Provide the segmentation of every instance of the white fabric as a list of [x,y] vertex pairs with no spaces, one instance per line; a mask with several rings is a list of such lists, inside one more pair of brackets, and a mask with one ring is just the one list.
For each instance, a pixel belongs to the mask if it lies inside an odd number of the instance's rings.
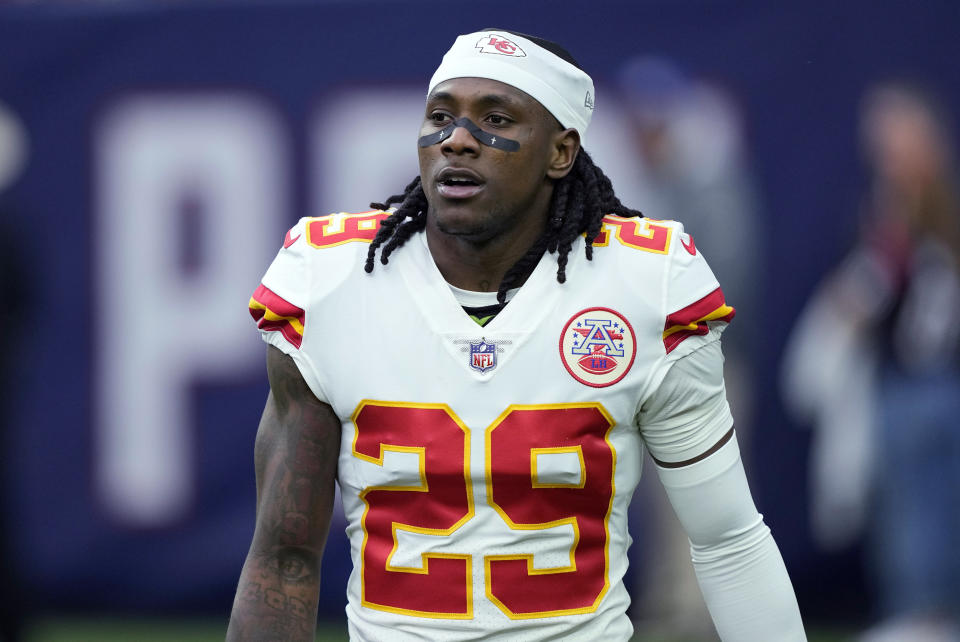
[[736,436],[710,456],[694,464],[678,468],[655,467],[679,520],[690,538],[693,565],[707,606],[722,642],[754,642],[758,640],[775,640],[779,642],[798,642],[806,639],[795,595],[780,553],[752,498],[741,461]]
[[[451,291],[458,302],[464,307],[482,307],[494,305],[498,303],[497,296],[497,292],[484,292],[465,290],[452,285],[448,284]],[[507,289],[505,300],[509,302],[520,288]]]
[[589,75],[556,55],[525,38],[509,32],[488,30],[459,36],[430,80],[428,94],[440,83],[454,78],[475,77],[499,81],[523,91],[538,101],[566,128],[575,128],[580,134],[582,144],[592,116],[594,104],[594,85]]
[[[640,474],[643,447],[636,419],[639,408],[657,408],[658,390],[674,363],[715,342],[724,322],[711,320],[709,332],[672,335],[669,352],[663,335],[667,318],[682,310],[721,306],[716,281],[701,254],[684,248],[680,223],[611,218],[590,262],[585,259],[582,238],[571,248],[564,285],[556,282],[557,256],[546,254],[503,312],[482,328],[467,316],[437,268],[421,235],[412,239],[369,275],[363,269],[369,238],[344,239],[340,230],[365,228],[340,213],[331,218],[303,219],[289,234],[290,246],[281,250],[261,283],[274,295],[304,311],[302,344],[293,348],[279,332],[262,327],[264,340],[286,346],[311,388],[334,408],[343,425],[338,473],[354,569],[348,584],[348,617],[352,640],[628,640],[632,633],[624,578],[631,540],[627,528],[629,505]],[[634,359],[622,379],[598,388],[584,383],[570,371],[578,365],[561,347],[578,319],[590,319],[592,310],[613,310],[627,322],[635,344]],[[466,560],[469,611],[460,617],[430,616],[391,606],[423,592],[395,589],[397,582],[430,576],[421,565],[425,558]],[[488,583],[490,565],[505,556],[529,556],[534,574],[517,578],[521,601],[539,599],[525,582],[569,565],[576,541],[577,572],[557,571],[546,579],[564,586],[533,613],[510,614]],[[434,509],[439,489],[455,486],[463,479],[471,510],[464,515],[449,503],[444,514],[461,516],[455,527],[403,527]],[[557,512],[523,528],[509,521],[491,495],[502,484],[514,485],[505,497],[529,497],[528,507]],[[371,514],[389,512],[391,503],[374,508],[368,502],[375,488],[391,488],[412,505],[382,522],[371,522]],[[583,592],[591,573],[603,575],[594,595],[576,608],[557,608],[555,602]],[[483,343],[496,347],[494,366],[481,371],[472,365],[470,347]],[[431,430],[427,418],[405,421],[408,408],[429,408],[446,423],[446,431]],[[453,583],[429,594],[428,609],[464,587]],[[391,573],[391,581],[379,584],[390,604],[372,599],[370,580]],[[394,566],[421,570],[387,570],[373,561],[375,552],[387,550]],[[575,530],[567,512],[575,505],[600,514],[586,514]],[[366,407],[388,414],[368,424],[357,418]],[[378,439],[361,455],[356,446],[364,433]],[[691,447],[711,439],[683,431]],[[445,484],[426,482],[439,469]],[[386,523],[384,532],[371,532],[370,523]],[[665,420],[649,429],[670,431]],[[704,429],[712,432],[714,421],[704,421]],[[512,439],[497,446],[498,434]],[[587,416],[585,424],[567,420]]]
[[[712,340],[694,352],[676,361],[653,396],[640,409],[637,420],[643,439],[652,456],[662,462],[683,462],[694,458],[707,451],[721,439],[734,422],[726,398],[723,376],[723,354],[718,340]],[[720,331],[715,328],[707,338],[717,339]]]

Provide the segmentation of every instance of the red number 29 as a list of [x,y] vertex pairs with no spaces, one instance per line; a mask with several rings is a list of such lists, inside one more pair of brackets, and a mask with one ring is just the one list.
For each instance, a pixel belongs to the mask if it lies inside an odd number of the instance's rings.
[[[484,558],[486,596],[510,618],[538,618],[594,611],[608,588],[608,519],[614,491],[615,454],[607,438],[614,422],[599,404],[560,404],[535,406],[510,406],[486,431],[486,480],[488,502],[511,529],[532,531],[566,525],[575,533],[567,565],[536,569],[533,554],[495,555]],[[469,468],[469,430],[447,405],[368,401],[361,403],[353,417],[357,430],[353,451],[356,457],[382,465],[384,451],[414,453],[419,459],[419,484],[367,487],[360,495],[367,506],[361,522],[365,533],[362,549],[363,604],[372,608],[422,617],[468,619],[473,617],[470,554],[424,554],[421,568],[408,568],[392,562],[398,547],[397,531],[450,536],[475,515]],[[551,483],[540,478],[537,468],[542,457],[557,453],[580,458],[580,479]]]

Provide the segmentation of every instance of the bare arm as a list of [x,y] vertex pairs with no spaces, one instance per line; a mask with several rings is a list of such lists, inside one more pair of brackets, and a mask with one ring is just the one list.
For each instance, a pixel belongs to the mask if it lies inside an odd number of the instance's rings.
[[340,440],[340,422],[330,406],[319,401],[308,388],[292,359],[271,345],[268,349],[267,366],[271,389],[258,429],[255,448],[255,465],[257,484],[257,515],[253,540],[242,570],[227,635],[228,641],[314,640],[320,582],[320,565],[331,519]]

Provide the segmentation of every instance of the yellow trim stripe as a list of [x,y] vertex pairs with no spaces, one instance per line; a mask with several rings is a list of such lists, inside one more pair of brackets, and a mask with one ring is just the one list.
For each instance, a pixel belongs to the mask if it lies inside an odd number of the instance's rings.
[[697,330],[700,323],[716,320],[727,316],[734,312],[734,308],[725,304],[708,314],[686,325],[674,325],[664,331],[662,336],[665,339],[671,335],[686,330]]
[[270,309],[262,303],[251,297],[249,304],[250,310],[261,310],[265,313],[262,318],[270,322],[276,322],[285,321],[302,337],[305,328],[296,317],[286,316],[280,315]]

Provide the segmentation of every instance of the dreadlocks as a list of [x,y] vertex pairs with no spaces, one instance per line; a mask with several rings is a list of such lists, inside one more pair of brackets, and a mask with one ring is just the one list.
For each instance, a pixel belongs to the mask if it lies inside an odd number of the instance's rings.
[[[564,284],[566,278],[565,270],[572,244],[579,235],[586,235],[585,253],[588,260],[592,259],[593,252],[592,243],[601,230],[603,216],[611,214],[627,217],[643,217],[642,212],[625,207],[615,194],[611,182],[585,150],[581,149],[570,172],[556,183],[550,203],[546,229],[528,251],[505,274],[499,286],[497,296],[499,302],[504,304],[507,291],[521,282],[532,270],[545,252],[558,253],[557,281]],[[380,262],[387,265],[390,255],[415,233],[425,229],[428,204],[418,176],[405,188],[404,193],[390,196],[382,203],[370,203],[371,207],[386,211],[391,205],[399,203],[397,209],[381,223],[378,231],[370,246],[364,268],[367,273],[373,272],[376,250],[382,246]]]

